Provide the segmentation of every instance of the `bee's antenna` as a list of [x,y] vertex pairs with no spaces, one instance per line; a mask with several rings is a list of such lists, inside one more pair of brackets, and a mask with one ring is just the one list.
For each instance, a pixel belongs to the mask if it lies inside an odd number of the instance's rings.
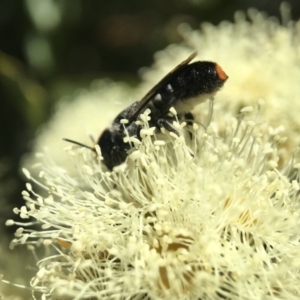
[[84,147],[93,151],[97,151],[92,147],[88,146],[79,142],[65,138],[63,138],[63,140],[77,145],[83,147]]
[[91,140],[95,145],[96,143],[96,141],[93,135],[92,134],[88,134]]

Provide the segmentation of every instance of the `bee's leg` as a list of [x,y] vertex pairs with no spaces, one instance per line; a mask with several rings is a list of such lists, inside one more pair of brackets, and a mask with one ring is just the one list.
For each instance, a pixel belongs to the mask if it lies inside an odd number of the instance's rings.
[[157,120],[157,124],[160,128],[162,127],[169,131],[170,132],[172,132],[175,133],[178,137],[179,135],[178,131],[174,128],[174,127],[171,122],[166,119],[159,119]]
[[[184,119],[188,126],[189,127],[191,127],[193,125],[194,121],[194,117],[192,113],[191,112],[187,112],[189,113],[184,114],[183,120]],[[192,139],[192,134],[190,130],[188,131],[190,139]]]
[[185,113],[183,118],[184,120],[187,124],[187,125],[192,126],[194,122],[194,117],[192,113],[190,112],[186,113]]

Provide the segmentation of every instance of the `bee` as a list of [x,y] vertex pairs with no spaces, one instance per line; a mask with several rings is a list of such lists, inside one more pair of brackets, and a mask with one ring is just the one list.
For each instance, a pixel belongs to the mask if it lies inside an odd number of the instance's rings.
[[[118,114],[112,123],[111,127],[104,130],[97,142],[101,150],[103,161],[107,168],[111,170],[125,161],[130,149],[130,144],[123,141],[126,136],[134,136],[141,140],[140,134],[141,126],[137,124],[139,117],[146,109],[150,109],[150,115],[149,126],[154,127],[158,130],[163,128],[178,135],[177,131],[173,125],[174,117],[170,116],[169,111],[172,106],[177,112],[180,119],[183,119],[187,117],[192,118],[191,110],[197,105],[214,96],[217,91],[223,86],[228,77],[219,65],[213,62],[207,61],[198,61],[190,63],[196,56],[198,52],[195,52],[183,61],[164,77],[139,101],[135,102]],[[95,148],[87,146],[72,140],[64,139],[64,140],[95,151]],[[121,122],[122,119],[127,119],[127,123]]]

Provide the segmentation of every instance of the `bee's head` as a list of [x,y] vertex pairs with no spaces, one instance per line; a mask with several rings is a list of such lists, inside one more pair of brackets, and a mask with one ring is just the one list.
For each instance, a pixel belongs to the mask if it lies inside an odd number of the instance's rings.
[[127,156],[127,152],[130,148],[129,144],[123,142],[124,135],[122,130],[116,130],[112,128],[110,129],[106,129],[101,135],[98,141],[104,161],[104,163],[110,171],[116,166],[119,165],[125,161]]

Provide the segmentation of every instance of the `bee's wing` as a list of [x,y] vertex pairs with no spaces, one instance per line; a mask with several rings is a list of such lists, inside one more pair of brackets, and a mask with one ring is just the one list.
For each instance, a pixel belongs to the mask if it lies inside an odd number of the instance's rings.
[[193,52],[188,58],[183,61],[178,65],[164,77],[148,92],[132,110],[128,112],[128,114],[126,118],[131,121],[132,120],[136,118],[143,110],[148,103],[158,91],[161,87],[165,85],[175,76],[179,73],[181,72],[182,67],[186,66],[187,65],[197,56],[197,52]]

